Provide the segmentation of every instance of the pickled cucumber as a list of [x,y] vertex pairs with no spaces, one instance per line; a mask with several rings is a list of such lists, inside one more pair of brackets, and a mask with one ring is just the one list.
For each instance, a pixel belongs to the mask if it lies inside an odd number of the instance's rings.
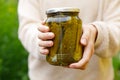
[[57,16],[48,17],[50,18],[46,21],[46,25],[50,27],[50,31],[54,33],[55,34],[55,38],[53,39],[54,45],[53,47],[49,48],[50,52],[47,56],[46,58],[49,63],[53,65],[63,66],[67,66],[72,63],[76,62],[80,60],[82,56],[82,46],[80,44],[80,39],[82,32],[82,23],[80,19],[75,15],[77,14],[72,14],[68,16],[68,15],[60,13],[59,15],[53,14]]
[[[53,39],[54,45],[54,46],[48,49],[50,49],[50,53],[52,54],[48,54],[47,57],[47,61],[51,63],[49,64],[54,64],[59,65],[57,58],[57,54],[56,54],[58,50],[59,46],[57,45],[60,44],[60,36],[59,35],[61,31],[61,27],[56,23],[53,22],[45,24],[48,25],[50,28],[51,32],[54,32],[55,35],[58,35]],[[49,58],[49,56],[50,56],[50,57]]]
[[82,58],[82,54],[83,50],[82,52],[83,47],[81,46],[80,45],[80,40],[82,33],[82,31],[81,24],[82,26],[81,21],[77,21],[78,24],[75,24],[78,26],[77,33],[76,46],[76,48],[74,52],[73,57],[75,61],[78,61]]

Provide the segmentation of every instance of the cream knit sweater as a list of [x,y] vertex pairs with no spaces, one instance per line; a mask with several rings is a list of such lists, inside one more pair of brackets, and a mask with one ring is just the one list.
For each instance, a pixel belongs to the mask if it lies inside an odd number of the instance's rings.
[[[119,51],[120,47],[120,0],[19,0],[18,12],[19,16],[19,38],[21,41],[26,50],[29,52],[29,64],[28,62],[29,70],[29,74],[30,80],[113,80],[114,74],[113,75],[112,56],[114,55]],[[37,29],[39,26],[41,21],[45,20],[46,18],[46,16],[45,11],[49,8],[53,8],[55,7],[78,7],[80,10],[80,14],[79,16],[82,20],[84,25],[85,24],[94,24],[98,30],[98,34],[97,39],[95,43],[95,54],[94,54],[89,62],[88,66],[86,70],[72,69],[61,67],[51,65],[46,62],[45,55],[40,54],[39,51],[40,49],[38,45],[39,39],[37,38],[38,34],[38,30]]]

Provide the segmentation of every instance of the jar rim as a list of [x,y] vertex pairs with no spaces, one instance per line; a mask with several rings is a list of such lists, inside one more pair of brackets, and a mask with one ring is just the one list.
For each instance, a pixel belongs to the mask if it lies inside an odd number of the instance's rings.
[[80,12],[80,9],[79,8],[71,7],[63,7],[59,8],[51,8],[46,11],[46,14],[54,13],[63,12]]

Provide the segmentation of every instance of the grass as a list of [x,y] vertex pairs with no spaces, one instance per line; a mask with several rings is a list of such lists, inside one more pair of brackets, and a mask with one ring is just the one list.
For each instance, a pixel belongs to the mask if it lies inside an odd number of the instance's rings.
[[0,33],[0,38],[1,36],[0,41],[0,80],[28,80],[27,71],[27,53],[22,46],[19,40],[18,39],[17,33],[18,29],[18,25],[17,10],[17,0],[0,0],[0,29],[1,30]]
[[120,53],[119,53],[114,57],[113,58],[113,63],[115,76],[115,80],[120,80]]

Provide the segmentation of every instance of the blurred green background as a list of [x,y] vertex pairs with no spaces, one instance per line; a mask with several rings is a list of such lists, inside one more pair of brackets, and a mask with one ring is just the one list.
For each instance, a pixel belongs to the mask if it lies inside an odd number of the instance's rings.
[[[18,39],[17,30],[18,32],[18,23],[17,8],[18,0],[0,0],[0,80],[28,80],[28,76],[27,72],[28,72],[27,64],[27,60],[28,54],[22,46],[19,40]],[[113,62],[115,73],[115,80],[120,80],[120,54],[119,54],[113,58]]]
[[0,0],[0,80],[28,80],[28,76],[27,71],[28,71],[27,66],[27,57],[28,55],[24,48],[22,46],[19,40],[18,39],[18,34],[17,36],[18,29],[18,25],[17,8],[17,0]]

